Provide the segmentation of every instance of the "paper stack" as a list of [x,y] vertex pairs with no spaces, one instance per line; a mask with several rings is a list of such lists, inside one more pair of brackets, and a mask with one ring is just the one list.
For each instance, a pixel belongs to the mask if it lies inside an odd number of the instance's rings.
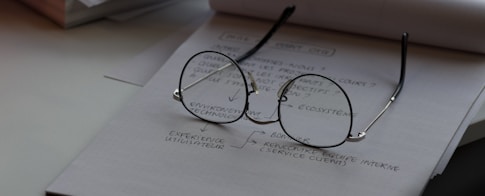
[[139,0],[135,1],[129,0],[100,0],[96,1],[92,0],[91,1],[85,0],[21,0],[21,1],[49,18],[64,28],[68,28],[101,18],[114,14],[144,7],[163,2],[168,0]]
[[[328,2],[313,0],[299,1],[293,22],[304,21],[303,25],[286,25],[277,32],[270,41],[253,56],[240,63],[241,69],[254,75],[262,93],[249,98],[250,110],[260,114],[259,118],[275,119],[275,94],[286,81],[303,73],[322,74],[340,83],[351,99],[354,117],[352,133],[360,132],[388,100],[398,80],[401,54],[399,42],[383,38],[399,38],[403,31],[411,33],[411,44],[408,51],[406,81],[398,100],[374,126],[363,141],[349,142],[334,148],[319,149],[302,146],[290,139],[277,124],[258,125],[245,118],[231,124],[212,124],[198,119],[189,113],[181,103],[172,99],[174,90],[179,89],[180,74],[188,59],[200,51],[213,50],[236,57],[248,50],[263,36],[286,5],[282,0],[277,2],[242,0],[210,0],[212,8],[219,11],[191,35],[173,54],[132,100],[96,137],[47,189],[48,193],[59,195],[294,195],[384,195],[400,196],[420,195],[431,177],[442,172],[464,131],[477,112],[484,98],[485,71],[483,39],[475,33],[485,32],[484,27],[454,29],[460,20],[481,21],[477,19],[471,20],[468,15],[424,28],[424,23],[450,14],[447,4],[435,4],[425,1],[382,1],[368,0],[364,3]],[[215,74],[212,70],[218,58],[207,56],[192,73],[194,78],[204,78],[209,73],[213,80],[204,80],[210,85],[242,85],[233,81],[242,78],[232,74]],[[202,104],[206,100],[223,101],[248,98],[237,91],[230,96],[199,97],[186,105],[200,112],[236,111],[222,107]],[[355,30],[353,34],[345,33],[337,26],[325,29],[309,27],[309,22],[347,26]],[[454,7],[460,11],[463,7],[479,16],[481,7],[465,2]],[[258,13],[272,21],[220,13],[220,11],[254,16]],[[312,126],[304,118],[294,117],[299,119],[294,125],[304,127]],[[302,91],[308,90],[317,83],[310,82],[300,86]],[[471,35],[464,38],[448,40],[448,36],[455,37],[463,34]],[[363,31],[379,33],[373,37],[355,34],[370,34]],[[306,109],[304,101],[294,107]],[[430,8],[441,13],[428,15]],[[320,126],[324,135],[330,127]]]

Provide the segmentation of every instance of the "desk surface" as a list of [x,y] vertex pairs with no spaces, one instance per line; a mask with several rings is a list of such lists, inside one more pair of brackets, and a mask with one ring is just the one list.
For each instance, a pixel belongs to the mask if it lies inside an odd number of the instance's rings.
[[[44,195],[44,190],[80,152],[113,115],[122,109],[125,103],[138,91],[139,87],[105,78],[103,74],[129,60],[142,51],[161,39],[175,32],[183,25],[189,23],[200,8],[207,6],[205,0],[195,1],[190,4],[178,4],[123,22],[103,20],[66,30],[60,28],[55,24],[17,1],[9,0],[0,2],[0,158],[0,194],[13,196]],[[179,14],[181,10],[185,10],[184,14]]]
[[[0,146],[0,195],[18,196],[43,195],[45,189],[79,153],[114,114],[118,112],[137,91],[139,87],[105,78],[103,74],[129,60],[158,41],[176,31],[182,26],[193,20],[197,10],[207,6],[204,0],[181,4],[175,4],[124,22],[117,22],[104,20],[91,23],[71,29],[65,30],[17,1],[0,1]],[[182,9],[186,14],[179,14]]]

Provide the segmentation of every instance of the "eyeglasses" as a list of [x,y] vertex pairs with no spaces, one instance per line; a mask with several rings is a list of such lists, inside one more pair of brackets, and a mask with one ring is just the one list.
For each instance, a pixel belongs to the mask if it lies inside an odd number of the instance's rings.
[[[243,72],[239,64],[258,51],[287,20],[295,10],[295,6],[289,6],[284,10],[279,19],[265,36],[251,49],[234,60],[227,55],[216,51],[202,51],[192,56],[186,63],[182,70],[178,87],[173,94],[174,99],[181,102],[188,112],[205,121],[212,123],[222,124],[235,122],[244,116],[249,120],[258,124],[267,124],[279,122],[282,129],[290,138],[304,145],[319,148],[326,148],[338,146],[347,141],[358,141],[364,138],[368,131],[397,98],[404,84],[407,50],[408,33],[403,33],[401,44],[401,66],[399,82],[388,102],[366,128],[355,136],[351,134],[353,119],[351,102],[347,94],[340,85],[330,78],[320,75],[311,73],[298,76],[283,83],[277,92],[278,102],[277,111],[278,119],[265,121],[257,117],[258,113],[249,109],[249,96],[259,92],[258,87],[251,72]],[[252,90],[249,90],[247,78],[249,79]]]

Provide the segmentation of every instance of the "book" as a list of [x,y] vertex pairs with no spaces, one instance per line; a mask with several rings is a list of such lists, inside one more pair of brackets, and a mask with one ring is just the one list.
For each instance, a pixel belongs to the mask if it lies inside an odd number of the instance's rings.
[[[391,39],[396,39],[395,35],[405,31],[413,31],[413,42],[428,45],[480,53],[485,53],[485,40],[481,38],[485,31],[485,27],[480,25],[485,18],[485,6],[480,1],[422,1],[418,0],[402,1],[367,0],[358,2],[350,1],[333,1],[303,0],[295,3],[299,10],[289,21],[303,25],[328,29],[350,33],[368,35],[380,38]],[[228,13],[261,18],[268,18],[272,16],[283,6],[288,5],[288,1],[269,1],[235,0],[228,1],[222,0],[211,0],[210,3],[212,8],[218,11]]]
[[95,1],[63,0],[19,0],[44,15],[59,25],[64,28],[70,28],[88,22],[106,17],[115,14],[145,7],[153,5],[158,3],[162,3],[167,0],[143,0],[133,1],[127,0]]
[[[47,193],[70,195],[293,195],[419,195],[435,171],[460,126],[470,121],[483,99],[485,67],[483,63],[483,55],[413,44],[409,46],[406,82],[398,100],[373,127],[364,140],[326,149],[309,148],[292,141],[275,125],[256,125],[246,118],[233,124],[215,125],[196,119],[179,103],[172,99],[172,91],[178,87],[180,73],[184,64],[193,54],[205,50],[215,50],[237,56],[253,46],[264,35],[272,21],[217,13],[179,47],[165,64],[121,113],[112,120],[85,149],[47,189]],[[394,41],[297,25],[285,25],[274,36],[254,57],[246,60],[241,67],[254,73],[258,82],[268,79],[262,89],[270,93],[277,91],[269,84],[283,84],[286,78],[296,77],[299,72],[319,73],[334,78],[346,89],[356,113],[353,134],[364,127],[379,111],[397,83],[400,60],[400,44]],[[271,116],[275,102],[274,97],[264,95],[260,98],[251,98],[250,103],[257,112]],[[320,53],[306,52],[295,48],[310,49]],[[227,97],[214,97],[214,99],[227,99]]]
[[[356,13],[349,11],[341,11],[346,3],[342,2],[329,4],[322,2],[307,0],[304,4],[315,4],[323,10],[316,15],[310,8],[312,6],[304,6],[299,18],[295,18],[295,23],[354,33],[364,34],[381,38],[389,38],[394,30],[384,29],[375,24],[391,24],[396,21],[406,19],[405,25],[422,36],[414,42],[448,48],[483,53],[483,39],[479,36],[485,31],[478,22],[485,18],[482,14],[483,7],[473,2],[421,2],[411,1],[402,7],[399,2],[387,3],[379,6],[379,2],[355,2],[350,5],[349,10],[359,9],[364,7],[360,4],[368,4],[365,10]],[[121,67],[111,71],[105,76],[118,80],[142,86],[146,83],[161,65],[171,53],[169,45],[174,45],[174,40],[181,40],[185,38],[167,38],[166,41],[162,41]],[[470,124],[469,117],[457,130],[457,134],[452,140],[435,172],[442,173],[456,146],[464,145],[484,137],[483,126],[485,118],[483,106]],[[212,1],[212,6],[216,11],[255,17],[264,17],[267,12],[262,10],[271,10],[271,5],[245,1],[236,2],[230,1]],[[336,16],[328,21],[322,22],[322,18],[328,18],[327,15]],[[421,7],[415,12],[406,11],[413,7]],[[181,32],[173,37],[179,37],[187,33]],[[438,37],[433,34],[439,31],[443,31]],[[468,35],[467,39],[462,39],[463,35]],[[381,14],[381,18],[377,17],[377,13]],[[167,53],[165,56],[158,55]],[[335,10],[334,7],[341,7]],[[459,40],[458,43],[452,40]]]

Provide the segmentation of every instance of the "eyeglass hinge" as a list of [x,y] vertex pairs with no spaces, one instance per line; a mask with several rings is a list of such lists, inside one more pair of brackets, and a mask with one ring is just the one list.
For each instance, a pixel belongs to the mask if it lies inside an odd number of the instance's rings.
[[181,101],[180,96],[180,92],[178,88],[174,90],[173,95],[173,99],[175,99],[175,100],[180,102]]
[[366,136],[366,132],[360,132],[356,135],[358,136],[352,136],[351,134],[347,137],[346,141],[352,142],[356,142],[361,140]]

